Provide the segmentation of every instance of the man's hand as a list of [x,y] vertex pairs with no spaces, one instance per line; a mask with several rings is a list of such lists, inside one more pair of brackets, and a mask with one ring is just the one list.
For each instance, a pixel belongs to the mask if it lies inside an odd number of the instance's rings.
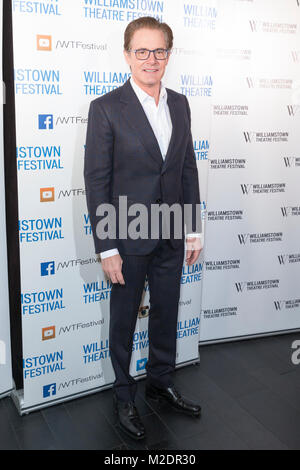
[[113,284],[120,283],[118,284],[125,285],[125,282],[122,273],[122,267],[123,261],[120,255],[118,253],[117,255],[111,256],[108,257],[102,260],[102,266],[103,270],[105,273],[109,278]]
[[186,260],[185,260],[187,265],[191,265],[195,263],[199,256],[202,249],[201,243],[201,239],[197,237],[192,237],[194,238],[187,237],[186,240]]

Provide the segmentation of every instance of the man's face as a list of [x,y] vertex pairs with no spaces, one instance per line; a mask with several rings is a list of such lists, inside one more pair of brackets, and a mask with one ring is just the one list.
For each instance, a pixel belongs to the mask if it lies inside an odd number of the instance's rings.
[[[136,83],[143,88],[151,88],[159,85],[164,73],[169,60],[169,56],[166,60],[157,60],[152,52],[147,60],[138,60],[136,57],[134,52],[130,52],[124,51],[125,58],[127,63],[131,68],[132,75]],[[136,31],[133,36],[131,42],[131,49],[135,50],[138,49],[147,49],[151,50],[158,49],[166,49],[166,42],[164,33],[160,30],[143,28]]]

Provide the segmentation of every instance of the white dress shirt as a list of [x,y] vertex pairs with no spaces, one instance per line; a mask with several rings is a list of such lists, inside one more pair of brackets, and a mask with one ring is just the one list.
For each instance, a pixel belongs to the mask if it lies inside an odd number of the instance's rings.
[[[156,105],[155,99],[149,95],[137,85],[131,76],[130,81],[131,85],[144,110],[159,145],[163,160],[165,159],[171,138],[172,130],[172,123],[167,102],[167,91],[163,84],[161,83],[160,93],[158,105]],[[119,253],[117,248],[109,250],[100,253],[102,259],[115,255]],[[189,234],[188,237],[201,237],[201,234]]]
[[155,99],[140,88],[131,77],[130,82],[142,106],[158,142],[163,159],[165,159],[171,138],[172,130],[172,123],[167,102],[167,91],[161,82],[159,101],[158,105],[156,105]]

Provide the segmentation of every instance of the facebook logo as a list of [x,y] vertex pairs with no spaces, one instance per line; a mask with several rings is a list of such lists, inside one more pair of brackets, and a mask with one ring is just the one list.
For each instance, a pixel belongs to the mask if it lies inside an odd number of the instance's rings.
[[47,398],[56,395],[56,383],[52,383],[54,384],[50,384],[43,387],[43,398]]
[[38,116],[39,120],[39,129],[47,129],[45,130],[53,129],[53,115],[40,115]]
[[45,276],[54,275],[55,273],[55,265],[54,261],[50,261],[52,262],[47,262],[41,263],[41,276]]
[[137,363],[136,370],[139,371],[144,370],[146,368],[147,358],[143,358],[145,359],[141,359],[137,361]]

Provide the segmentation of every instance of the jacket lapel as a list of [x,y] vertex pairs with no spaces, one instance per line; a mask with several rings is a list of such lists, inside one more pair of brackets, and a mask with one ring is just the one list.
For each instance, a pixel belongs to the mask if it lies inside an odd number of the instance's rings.
[[164,161],[163,160],[159,145],[151,126],[141,104],[138,99],[131,85],[129,79],[123,87],[120,99],[124,106],[122,109],[122,114],[124,118],[135,132],[147,151],[151,156],[155,162],[162,169],[162,173],[165,171],[172,158],[172,154],[182,134],[182,130],[180,126],[180,114],[179,101],[173,92],[168,90],[168,96],[167,101],[170,113],[172,124],[172,132],[168,150]]
[[124,84],[120,99],[124,106],[122,108],[122,114],[124,118],[135,132],[147,151],[151,156],[155,162],[160,167],[162,166],[163,160],[157,140],[141,104],[140,103],[129,81]]
[[166,169],[169,164],[174,150],[176,146],[176,143],[181,136],[179,122],[180,111],[178,107],[178,99],[167,90],[168,94],[167,102],[169,108],[172,125],[172,132],[170,141],[166,156],[164,162],[162,172],[163,173]]

